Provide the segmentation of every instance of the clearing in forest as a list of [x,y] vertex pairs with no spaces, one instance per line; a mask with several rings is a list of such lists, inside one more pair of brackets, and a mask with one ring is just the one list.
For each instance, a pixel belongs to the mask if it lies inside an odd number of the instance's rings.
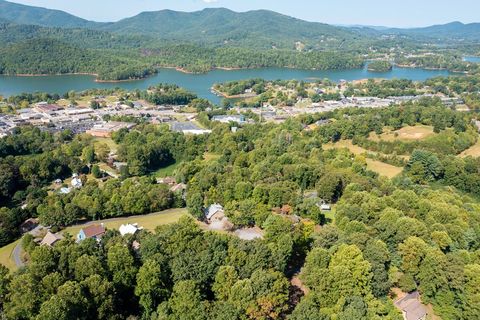
[[[94,221],[79,225],[69,227],[62,231],[63,234],[67,232],[74,237],[81,229],[90,225],[103,223],[107,229],[118,229],[123,224],[131,224],[135,223],[147,230],[152,231],[158,226],[170,224],[177,222],[182,216],[188,215],[187,209],[182,208],[176,209],[169,209],[161,212],[144,215],[133,216],[129,217],[122,217],[103,220]],[[13,253],[14,249],[21,240],[18,240],[10,244],[0,248],[0,263],[4,265],[11,270],[16,270],[17,268],[14,260]]]
[[[395,166],[376,160],[366,158],[367,168],[368,169],[377,173],[381,176],[393,178],[402,172],[404,168]],[[345,148],[355,155],[378,154],[378,153],[370,151],[359,146],[353,144],[351,140],[341,140],[335,143],[330,143],[323,145],[324,150],[336,149],[340,149]]]
[[131,224],[136,223],[140,226],[147,230],[151,231],[155,230],[156,227],[177,222],[182,216],[188,215],[187,209],[181,208],[176,209],[170,209],[163,211],[155,213],[144,215],[139,215],[135,216],[114,218],[108,219],[89,222],[87,223],[66,228],[63,233],[69,232],[68,233],[75,236],[81,229],[91,225],[99,224],[103,223],[107,229],[118,229],[123,224]]
[[94,140],[94,145],[96,146],[102,144],[106,144],[110,150],[112,152],[116,153],[118,146],[111,138],[95,137]]
[[415,126],[407,126],[395,131],[389,130],[385,130],[385,132],[378,136],[376,133],[371,133],[369,138],[373,141],[381,141],[379,140],[388,141],[394,141],[398,140],[405,141],[409,141],[422,140],[426,138],[435,134],[432,126],[419,125]]
[[394,166],[380,161],[370,159],[366,159],[368,169],[377,173],[381,176],[384,176],[389,178],[393,178],[400,174],[403,170],[403,168]]
[[458,155],[461,157],[466,157],[471,156],[475,158],[478,157],[480,157],[480,139],[479,139],[476,144],[475,144]]

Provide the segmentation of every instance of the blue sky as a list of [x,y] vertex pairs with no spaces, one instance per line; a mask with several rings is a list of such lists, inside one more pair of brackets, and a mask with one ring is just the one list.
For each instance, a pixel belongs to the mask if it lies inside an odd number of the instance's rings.
[[268,9],[310,21],[315,21],[333,24],[357,24],[385,26],[407,27],[424,26],[454,21],[471,22],[480,22],[480,0],[293,0],[153,0],[9,0],[19,3],[63,10],[89,20],[102,21],[114,21],[137,14],[142,11],[152,11],[164,9],[187,11],[193,11],[200,10],[206,7],[226,7],[238,11],[245,11],[257,9]]

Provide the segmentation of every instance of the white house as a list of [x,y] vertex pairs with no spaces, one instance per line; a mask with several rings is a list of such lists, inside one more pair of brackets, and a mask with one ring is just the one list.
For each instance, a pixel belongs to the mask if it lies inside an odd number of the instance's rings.
[[74,188],[79,189],[83,186],[82,182],[78,176],[74,177],[73,177],[71,181],[71,186]]
[[225,216],[224,210],[222,205],[216,203],[211,205],[205,210],[205,216],[206,220],[210,223],[223,220]]
[[331,211],[331,205],[326,202],[325,200],[321,200],[317,205],[322,211]]
[[69,194],[71,191],[71,189],[67,187],[62,187],[59,192],[62,194]]
[[139,231],[143,229],[142,227],[138,227],[138,224],[136,223],[134,224],[126,224],[124,225],[122,224],[119,229],[121,235],[124,236],[128,234],[132,234],[132,235]]

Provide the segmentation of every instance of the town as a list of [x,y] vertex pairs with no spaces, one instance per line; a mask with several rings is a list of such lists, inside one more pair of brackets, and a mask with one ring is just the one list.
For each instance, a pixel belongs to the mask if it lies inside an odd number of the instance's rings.
[[[210,133],[211,130],[203,128],[196,120],[198,112],[185,105],[153,105],[145,101],[133,101],[130,105],[117,101],[107,105],[103,96],[91,98],[96,105],[104,104],[106,106],[94,109],[89,106],[60,105],[53,103],[42,102],[36,103],[30,107],[18,109],[12,114],[0,114],[0,135],[4,136],[18,126],[27,125],[37,126],[51,132],[58,132],[69,129],[72,133],[87,133],[96,137],[110,137],[112,133],[124,128],[131,129],[136,123],[104,120],[119,118],[141,119],[151,124],[168,124],[172,131],[188,134],[201,134]],[[363,96],[359,97],[344,97],[337,100],[328,100],[320,102],[313,102],[309,99],[299,98],[293,106],[274,106],[269,103],[263,103],[261,107],[235,106],[224,115],[214,115],[211,120],[215,122],[243,124],[253,120],[244,116],[249,113],[256,114],[261,122],[271,122],[280,123],[289,118],[307,114],[313,114],[350,108],[382,108],[407,102],[416,102],[425,98],[439,98],[442,104],[448,107],[464,106],[465,101],[459,97],[453,98],[426,93],[421,95],[393,96],[384,98]]]

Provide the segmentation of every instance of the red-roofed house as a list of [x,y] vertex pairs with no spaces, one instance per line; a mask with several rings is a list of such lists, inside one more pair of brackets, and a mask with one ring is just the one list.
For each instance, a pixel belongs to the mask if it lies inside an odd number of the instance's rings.
[[82,229],[81,229],[77,236],[77,241],[80,242],[86,239],[93,238],[99,241],[105,233],[105,227],[102,225],[91,225]]

